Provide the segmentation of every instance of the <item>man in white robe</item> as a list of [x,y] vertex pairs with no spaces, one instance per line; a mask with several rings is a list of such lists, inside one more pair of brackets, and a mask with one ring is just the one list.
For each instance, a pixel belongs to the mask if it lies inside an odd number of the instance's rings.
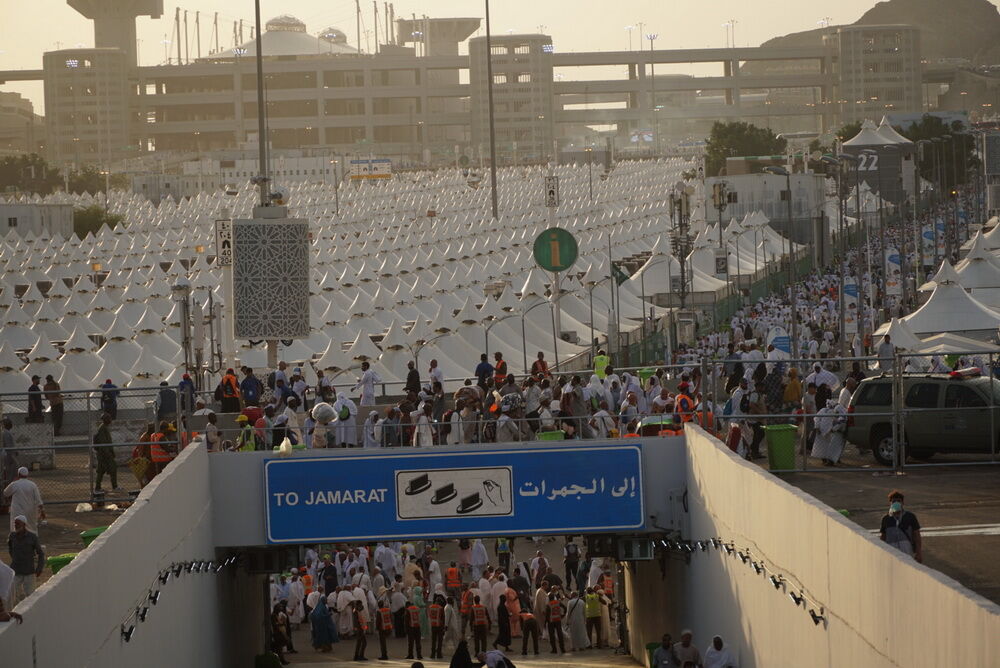
[[472,546],[470,563],[472,570],[472,578],[474,581],[479,579],[489,562],[487,551],[481,540],[476,539]]
[[351,635],[353,628],[353,621],[350,607],[356,599],[351,592],[353,585],[349,585],[342,588],[337,595],[337,603],[336,608],[339,614],[338,625],[338,631],[341,637],[345,637]]
[[18,478],[9,484],[3,491],[4,498],[8,500],[10,520],[10,532],[15,531],[14,518],[23,515],[26,519],[26,527],[29,532],[38,535],[38,522],[46,517],[40,492],[36,484],[29,479],[29,470],[25,467],[20,467],[17,472]]
[[375,385],[382,382],[382,380],[378,373],[371,369],[369,363],[366,361],[361,364],[362,374],[355,386],[354,385],[353,391],[361,390],[360,406],[375,406]]
[[288,593],[287,608],[289,616],[289,620],[294,624],[300,624],[305,618],[304,604],[305,598],[305,588],[299,576],[297,569],[293,569],[292,574],[292,578],[288,588]]
[[358,409],[354,402],[348,398],[342,391],[333,405],[334,410],[337,417],[331,424],[334,430],[335,444],[339,447],[357,446],[357,431],[356,418]]

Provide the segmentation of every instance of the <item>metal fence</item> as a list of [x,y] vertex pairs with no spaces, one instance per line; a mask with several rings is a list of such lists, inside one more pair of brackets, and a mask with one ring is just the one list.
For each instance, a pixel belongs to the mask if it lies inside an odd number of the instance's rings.
[[[446,414],[422,432],[414,427],[418,407],[398,404],[359,408],[358,415],[345,425],[334,422],[309,433],[302,411],[291,422],[297,447],[410,447],[415,445],[482,444],[507,440],[598,439],[611,442],[641,436],[682,433],[672,400],[658,413],[652,403],[658,385],[673,393],[683,378],[691,384],[696,402],[695,420],[743,455],[759,450],[766,466],[775,471],[870,471],[891,474],[909,467],[981,464],[1000,462],[1000,379],[1000,352],[973,351],[946,356],[898,352],[892,359],[876,360],[870,357],[787,360],[694,360],[680,365],[616,368],[619,379],[632,374],[642,385],[642,401],[623,415],[619,406],[611,405],[606,422],[594,417],[589,400],[582,415],[555,414],[550,429],[543,429],[539,417],[516,415],[504,431],[499,430],[498,413],[476,408],[453,425]],[[285,434],[285,430],[256,429],[254,449],[273,449]],[[739,378],[745,378],[747,395],[761,389],[753,412],[741,406]],[[371,410],[381,419],[393,408],[401,424],[365,424]],[[221,428],[219,441],[238,445],[238,431],[231,426]],[[853,391],[840,396],[848,377],[861,379]],[[944,366],[960,367],[967,365],[980,370],[943,373]],[[817,384],[815,399],[803,402],[800,394],[810,394],[809,381]],[[620,388],[613,404],[626,400],[627,388]],[[799,392],[790,380],[793,367],[801,383]],[[570,382],[571,373],[552,380],[559,385]],[[816,438],[832,447],[832,455],[816,445]],[[831,410],[824,405],[829,399],[845,408]],[[579,373],[585,386],[590,373]],[[452,411],[454,404],[450,398],[445,407]],[[506,439],[497,432],[517,435]]]
[[[149,442],[140,442],[140,437],[152,424],[155,430],[163,421],[176,426],[178,433],[184,433],[184,411],[187,407],[176,387],[157,386],[142,388],[112,388],[49,392],[0,394],[0,417],[4,419],[3,437],[0,443],[0,480],[4,486],[16,477],[18,468],[23,466],[31,470],[30,477],[39,487],[45,504],[128,501],[137,494],[141,486],[129,465],[136,447],[148,448]],[[95,444],[105,414],[109,416],[110,444]],[[181,445],[181,438],[168,436],[159,441],[166,451],[174,454]]]

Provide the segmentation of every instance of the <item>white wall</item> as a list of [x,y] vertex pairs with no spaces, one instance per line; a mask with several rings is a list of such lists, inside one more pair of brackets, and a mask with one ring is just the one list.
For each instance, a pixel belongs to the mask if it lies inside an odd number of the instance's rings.
[[[217,592],[230,584],[219,581],[238,577],[231,570],[216,574],[184,574],[163,586],[158,604],[151,606],[145,623],[137,623],[131,643],[125,643],[120,636],[120,622],[142,601],[160,570],[173,562],[214,559],[214,551],[207,453],[203,446],[186,448],[169,468],[142,491],[135,504],[87,549],[16,610],[24,615],[24,625],[0,624],[0,665],[13,667],[76,668],[83,666],[114,668],[197,666],[222,666],[225,648],[219,640],[223,622]],[[86,527],[86,515],[79,515],[80,522]]]
[[[951,579],[891,549],[819,501],[753,465],[739,459],[715,439],[696,428],[687,430],[687,472],[692,541],[718,536],[734,542],[790,581],[789,587],[780,591],[734,556],[712,549],[690,555],[689,564],[679,554],[667,557],[664,577],[655,562],[639,567],[640,578],[627,577],[635,630],[631,639],[634,656],[642,656],[642,644],[657,641],[665,630],[677,637],[682,628],[692,628],[699,648],[704,649],[713,635],[720,634],[738,655],[741,668],[760,666],[838,666],[890,667],[995,666],[1000,652],[1000,607],[964,588]],[[823,606],[827,622],[817,627],[803,608],[794,606],[785,593],[803,590],[813,606]]]

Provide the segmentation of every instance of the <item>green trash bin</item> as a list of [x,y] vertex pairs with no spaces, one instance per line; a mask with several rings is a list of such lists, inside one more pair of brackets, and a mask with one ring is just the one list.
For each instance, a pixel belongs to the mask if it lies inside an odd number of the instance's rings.
[[765,426],[765,435],[767,443],[769,466],[770,470],[795,469],[795,451],[798,429],[795,424],[775,424]]
[[637,374],[640,379],[640,381],[643,385],[650,378],[655,375],[656,371],[655,368],[650,368],[641,368],[637,370]]
[[87,547],[99,536],[109,528],[107,525],[102,527],[97,527],[86,530],[80,533],[80,537],[85,547]]
[[646,648],[648,660],[648,665],[651,668],[655,668],[653,662],[653,657],[656,650],[661,646],[661,642],[651,642],[646,644]]
[[70,563],[77,555],[79,553],[68,553],[60,555],[48,557],[46,560],[47,565],[51,568],[53,575],[59,572],[64,567]]

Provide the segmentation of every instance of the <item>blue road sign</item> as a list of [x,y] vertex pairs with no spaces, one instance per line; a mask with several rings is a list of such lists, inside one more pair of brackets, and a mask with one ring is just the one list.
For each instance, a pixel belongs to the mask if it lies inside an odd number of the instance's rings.
[[300,543],[401,538],[600,532],[644,529],[641,443],[627,445],[501,449],[435,453],[427,450],[405,455],[374,453],[343,457],[273,459],[265,461],[266,531],[268,543]]

